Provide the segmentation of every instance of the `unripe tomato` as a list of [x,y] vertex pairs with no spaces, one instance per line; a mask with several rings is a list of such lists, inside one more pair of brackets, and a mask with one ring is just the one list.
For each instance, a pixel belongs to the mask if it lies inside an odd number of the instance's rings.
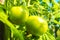
[[9,14],[10,16],[10,20],[15,24],[24,24],[27,19],[29,15],[29,13],[26,7],[25,9],[23,6],[15,6],[11,8],[11,13]]
[[26,23],[26,27],[27,31],[28,32],[34,35],[41,35],[45,33],[45,31],[46,33],[48,29],[48,25],[46,21],[46,20],[43,19],[43,18],[36,16],[30,16],[27,21]]

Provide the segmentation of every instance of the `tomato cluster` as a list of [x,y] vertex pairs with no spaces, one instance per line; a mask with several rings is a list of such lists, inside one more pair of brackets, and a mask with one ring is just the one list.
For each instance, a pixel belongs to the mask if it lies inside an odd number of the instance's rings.
[[21,6],[15,6],[11,8],[11,13],[8,15],[10,15],[10,19],[12,22],[12,23],[20,25],[18,24],[24,24],[25,22],[27,31],[28,32],[34,35],[40,35],[45,33],[48,29],[48,25],[46,21],[47,20],[45,20],[42,18],[38,16],[29,16],[29,14],[28,10],[27,10]]

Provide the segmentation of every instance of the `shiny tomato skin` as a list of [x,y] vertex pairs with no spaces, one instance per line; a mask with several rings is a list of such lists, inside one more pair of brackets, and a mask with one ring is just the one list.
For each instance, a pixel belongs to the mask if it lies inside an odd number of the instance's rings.
[[29,15],[29,13],[26,7],[25,9],[23,6],[13,6],[11,9],[11,13],[9,15],[11,22],[18,25],[20,24],[24,24],[27,19]]
[[47,33],[48,27],[48,23],[46,22],[47,21],[42,18],[37,16],[30,16],[27,21],[26,23],[26,27],[27,31],[28,32],[34,35],[39,35],[37,36],[44,34],[46,31]]

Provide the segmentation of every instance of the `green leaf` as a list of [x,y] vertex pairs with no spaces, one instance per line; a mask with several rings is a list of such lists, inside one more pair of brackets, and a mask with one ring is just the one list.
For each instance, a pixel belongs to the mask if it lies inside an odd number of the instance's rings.
[[51,40],[56,40],[54,36],[47,32],[48,33],[46,33]]

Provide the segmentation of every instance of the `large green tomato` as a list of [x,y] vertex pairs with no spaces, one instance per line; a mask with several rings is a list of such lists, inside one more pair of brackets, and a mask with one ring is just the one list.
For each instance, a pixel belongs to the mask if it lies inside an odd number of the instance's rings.
[[28,9],[23,7],[24,6],[13,6],[11,9],[11,13],[9,14],[10,16],[10,20],[13,22],[11,23],[18,24],[24,24],[27,19],[29,15]]
[[48,24],[47,24],[46,20],[43,19],[43,18],[36,16],[30,16],[27,21],[26,23],[26,27],[27,31],[28,32],[34,35],[39,35],[37,36],[44,34],[46,31],[47,33],[48,28]]

